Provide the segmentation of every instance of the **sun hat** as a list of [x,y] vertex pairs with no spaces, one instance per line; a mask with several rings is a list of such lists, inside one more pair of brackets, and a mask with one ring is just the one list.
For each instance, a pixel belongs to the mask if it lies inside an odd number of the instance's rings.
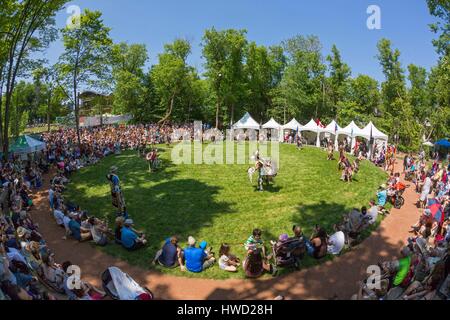
[[386,189],[387,188],[386,184],[382,184],[381,186],[380,184],[380,189]]
[[191,236],[189,236],[188,241],[188,245],[190,246],[194,246],[196,242],[195,238]]
[[28,233],[28,230],[22,227],[20,227],[17,229],[17,233],[18,237],[22,238],[23,237]]
[[124,223],[126,225],[130,226],[134,224],[134,221],[131,219],[126,219]]
[[202,241],[199,246],[202,250],[205,250],[207,246],[207,242],[206,241]]

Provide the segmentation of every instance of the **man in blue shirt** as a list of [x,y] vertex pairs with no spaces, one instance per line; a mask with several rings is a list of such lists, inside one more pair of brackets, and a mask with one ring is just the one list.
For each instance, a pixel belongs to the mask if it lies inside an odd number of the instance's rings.
[[81,227],[80,223],[75,219],[71,219],[71,220],[68,224],[69,229],[71,233],[72,237],[81,242],[84,241],[90,240],[92,237],[90,231],[82,228]]
[[205,248],[195,248],[196,241],[193,237],[189,237],[188,242],[189,247],[185,248],[184,251],[185,266],[181,265],[181,270],[183,271],[187,270],[194,273],[199,273],[204,270],[212,266],[215,261],[215,257],[209,257],[207,253],[205,252]]
[[122,228],[121,235],[121,240],[123,247],[127,249],[128,250],[133,251],[142,248],[146,243],[145,236],[143,235],[139,235],[131,228],[134,224],[133,220],[129,219],[127,219],[124,223],[124,227]]
[[166,239],[165,243],[162,248],[162,249],[158,251],[153,261],[153,264],[156,264],[156,262],[165,267],[170,268],[175,267],[182,264],[181,255],[182,250],[178,245],[178,239],[175,235],[173,237]]

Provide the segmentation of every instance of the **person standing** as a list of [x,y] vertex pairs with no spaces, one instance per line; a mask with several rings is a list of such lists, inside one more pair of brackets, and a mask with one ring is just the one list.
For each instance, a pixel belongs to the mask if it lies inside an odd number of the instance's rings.
[[107,175],[107,178],[110,182],[112,201],[113,206],[117,208],[122,213],[125,206],[125,202],[121,188],[120,184],[120,180],[117,174],[118,167],[114,166],[110,168],[110,174]]

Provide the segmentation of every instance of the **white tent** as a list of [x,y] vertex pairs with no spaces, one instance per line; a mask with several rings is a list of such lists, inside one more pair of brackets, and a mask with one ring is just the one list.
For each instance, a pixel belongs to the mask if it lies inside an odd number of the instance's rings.
[[262,126],[263,129],[273,129],[280,130],[280,129],[282,126],[273,119],[275,118],[271,118],[267,123]]
[[295,130],[296,132],[297,128],[299,130],[303,127],[295,118],[288,123],[283,126],[282,127],[283,130]]
[[243,118],[233,125],[233,129],[247,129],[260,130],[260,126],[251,116],[248,112],[243,116]]
[[336,121],[333,120],[326,128],[322,129],[322,132],[326,132],[335,135],[337,135],[337,132],[342,129],[341,128],[336,122]]
[[315,132],[319,132],[321,129],[314,120],[311,120],[310,122],[301,128],[301,131],[308,131]]
[[388,140],[388,136],[380,131],[380,130],[376,128],[372,122],[371,122],[363,129],[362,130],[366,136],[370,139],[370,137],[374,138],[376,140],[382,140],[386,141]]
[[[351,149],[355,148],[356,142],[356,137],[362,137],[368,139],[371,137],[367,136],[364,131],[357,126],[353,120],[348,126],[338,131],[336,138],[340,135],[345,135],[351,138],[352,139],[351,144]],[[336,146],[337,148],[337,144],[336,142]]]
[[301,131],[309,131],[315,133],[316,133],[316,146],[319,147],[320,147],[320,133],[322,130],[322,128],[312,119],[310,122],[301,128]]

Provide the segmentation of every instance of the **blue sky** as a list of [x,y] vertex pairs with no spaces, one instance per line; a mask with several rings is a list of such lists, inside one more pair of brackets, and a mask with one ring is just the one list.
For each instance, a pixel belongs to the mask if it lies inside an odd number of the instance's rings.
[[[425,0],[285,0],[125,0],[76,0],[69,4],[77,5],[82,9],[101,10],[105,24],[112,28],[111,35],[114,42],[145,43],[150,54],[149,65],[157,62],[157,55],[162,51],[164,44],[170,42],[179,37],[190,40],[193,48],[189,62],[200,70],[204,70],[200,44],[204,30],[213,26],[219,29],[232,28],[248,30],[248,39],[262,45],[273,45],[297,34],[313,34],[319,36],[324,48],[324,55],[328,54],[332,45],[336,44],[340,50],[344,60],[351,66],[354,76],[361,73],[370,75],[378,80],[384,79],[380,67],[375,57],[377,53],[376,44],[383,37],[390,39],[395,47],[400,49],[403,68],[412,63],[429,68],[436,64],[437,56],[431,42],[434,36],[427,26],[435,20],[429,14]],[[382,30],[370,30],[365,26],[368,16],[366,12],[368,5],[378,5],[381,10]],[[45,56],[54,63],[63,50],[61,42],[56,41]],[[63,27],[69,15],[64,10],[57,15],[57,27]]]

